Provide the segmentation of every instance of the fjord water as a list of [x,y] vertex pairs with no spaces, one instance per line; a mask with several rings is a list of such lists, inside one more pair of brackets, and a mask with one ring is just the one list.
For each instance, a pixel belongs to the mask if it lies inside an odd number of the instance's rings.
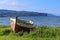
[[[32,20],[34,23],[34,25],[40,25],[53,26],[60,26],[60,17],[54,16],[22,16],[18,17],[18,19],[25,20]],[[10,18],[12,17],[0,17],[0,25],[9,25],[10,23]]]

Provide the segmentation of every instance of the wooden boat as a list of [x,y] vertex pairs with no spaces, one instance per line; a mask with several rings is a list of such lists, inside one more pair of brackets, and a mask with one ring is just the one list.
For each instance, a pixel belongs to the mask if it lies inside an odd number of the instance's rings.
[[23,31],[21,30],[25,31],[29,31],[28,32],[32,29],[34,24],[33,21],[29,20],[20,20],[16,18],[10,18],[11,23],[10,23],[12,30],[18,32],[19,31]]

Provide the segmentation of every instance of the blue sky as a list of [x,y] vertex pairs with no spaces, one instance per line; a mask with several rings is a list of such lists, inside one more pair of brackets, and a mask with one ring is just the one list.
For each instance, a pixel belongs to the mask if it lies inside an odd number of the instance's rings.
[[40,12],[49,13],[53,14],[58,15],[60,16],[60,0],[0,0],[0,9],[6,9],[11,10],[24,11],[31,11]]

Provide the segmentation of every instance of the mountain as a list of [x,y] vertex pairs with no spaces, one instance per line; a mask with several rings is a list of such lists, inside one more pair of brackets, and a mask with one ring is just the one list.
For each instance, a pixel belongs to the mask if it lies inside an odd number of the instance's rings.
[[19,11],[7,10],[0,10],[0,17],[6,17],[17,16],[54,16],[54,15],[46,13],[43,13],[35,12],[23,11]]

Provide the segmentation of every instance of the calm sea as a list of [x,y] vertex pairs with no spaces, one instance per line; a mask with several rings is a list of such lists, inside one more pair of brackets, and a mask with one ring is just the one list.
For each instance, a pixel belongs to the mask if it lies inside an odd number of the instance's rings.
[[[41,25],[54,26],[60,26],[60,17],[53,17],[41,16],[20,16],[22,17],[18,17],[18,19],[25,20],[32,20],[34,23],[34,25]],[[10,23],[10,18],[12,17],[0,17],[0,25],[9,25]]]

